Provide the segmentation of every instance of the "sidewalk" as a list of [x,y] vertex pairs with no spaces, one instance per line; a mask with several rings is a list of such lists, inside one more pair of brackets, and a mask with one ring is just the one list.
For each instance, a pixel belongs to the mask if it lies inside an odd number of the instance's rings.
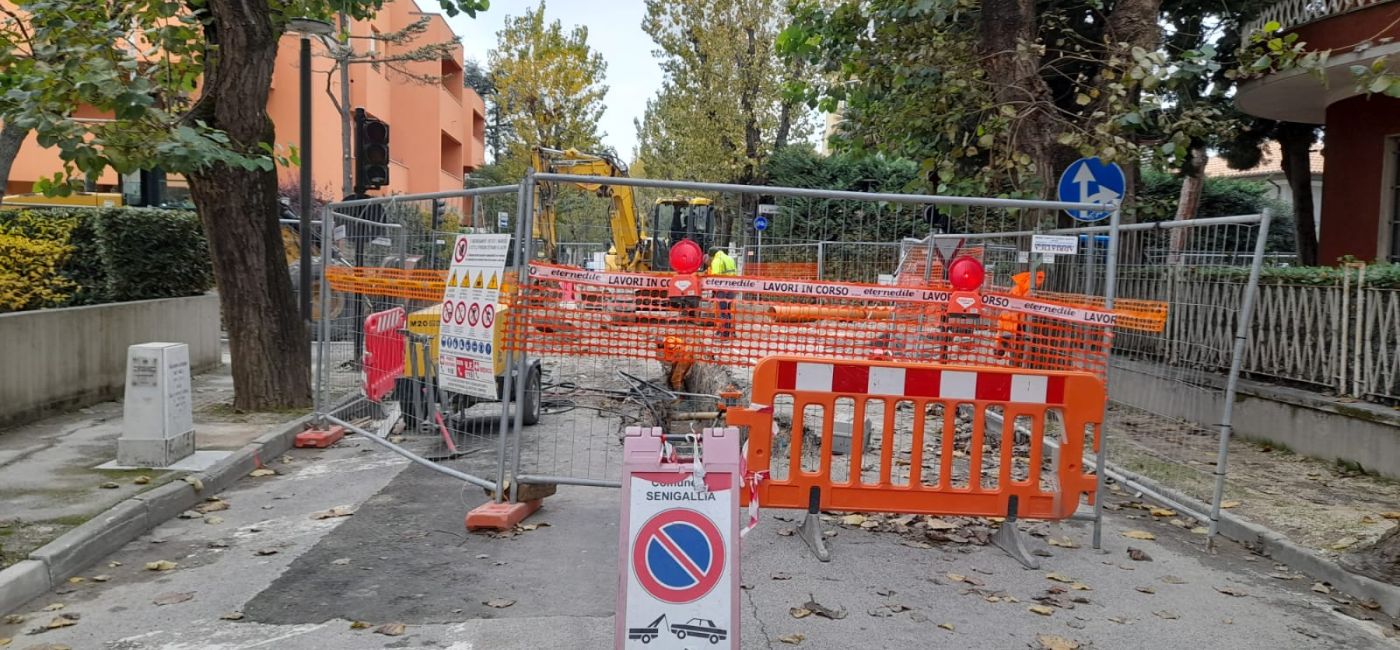
[[[107,402],[0,432],[0,570],[24,559],[29,553],[120,502],[185,476],[189,472],[133,470],[119,471],[94,469],[116,457],[116,442],[122,427],[122,403]],[[233,390],[227,353],[219,370],[194,377],[192,385],[197,450],[237,450],[275,426],[300,415],[295,413],[237,413],[231,409]]]

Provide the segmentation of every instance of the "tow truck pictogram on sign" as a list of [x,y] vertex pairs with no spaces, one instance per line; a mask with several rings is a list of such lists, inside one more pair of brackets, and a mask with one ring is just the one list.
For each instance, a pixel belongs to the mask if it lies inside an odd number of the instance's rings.
[[628,640],[639,640],[644,644],[648,644],[659,636],[663,630],[675,635],[679,639],[693,638],[707,640],[712,644],[717,644],[728,637],[728,630],[718,627],[713,620],[698,618],[691,618],[683,624],[671,624],[665,613],[643,627],[628,628]]
[[693,510],[676,508],[658,513],[642,526],[634,544],[632,556],[634,567],[639,583],[652,596],[663,602],[674,604],[689,603],[701,598],[716,586],[724,572],[725,548],[720,532],[710,520]]

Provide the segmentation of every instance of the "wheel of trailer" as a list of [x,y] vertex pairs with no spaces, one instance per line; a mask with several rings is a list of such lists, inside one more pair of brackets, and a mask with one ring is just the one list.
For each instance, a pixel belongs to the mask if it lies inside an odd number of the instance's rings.
[[536,425],[540,420],[542,405],[541,395],[542,385],[541,369],[536,365],[531,365],[527,375],[523,405],[523,416],[522,421],[525,426]]
[[650,635],[645,634],[640,637],[640,641],[644,644],[648,644],[652,638]]

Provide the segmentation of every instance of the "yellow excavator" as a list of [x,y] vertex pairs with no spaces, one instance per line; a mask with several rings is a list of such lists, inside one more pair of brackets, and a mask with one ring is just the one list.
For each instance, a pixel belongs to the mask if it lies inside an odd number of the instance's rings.
[[[601,180],[597,183],[576,183],[577,187],[611,200],[609,211],[610,246],[605,258],[605,270],[640,271],[669,270],[669,246],[683,239],[694,239],[703,249],[708,248],[715,236],[715,212],[712,200],[701,197],[672,197],[657,199],[653,204],[648,223],[638,217],[635,193],[632,186],[607,184]],[[540,147],[533,150],[532,163],[535,169],[543,172],[602,177],[627,177],[627,167],[612,155],[583,153],[574,149],[558,150]],[[548,184],[537,184],[535,201],[537,212],[532,231],[536,255],[540,260],[558,261],[558,218],[554,193]]]

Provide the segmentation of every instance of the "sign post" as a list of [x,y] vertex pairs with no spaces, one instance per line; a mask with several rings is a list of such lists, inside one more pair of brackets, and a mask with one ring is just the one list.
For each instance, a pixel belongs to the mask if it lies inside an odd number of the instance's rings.
[[706,428],[698,438],[691,438],[694,458],[680,459],[660,428],[628,427],[624,444],[622,523],[620,527],[619,582],[615,640],[615,648],[677,649],[698,647],[739,648],[739,521],[740,453],[738,428]]
[[439,380],[444,390],[489,399],[499,399],[495,378],[494,357],[494,332],[495,316],[511,235],[501,234],[471,234],[458,236],[452,249],[451,264],[444,292],[441,316],[439,348]]
[[779,214],[779,206],[775,204],[759,204],[757,210],[757,214],[754,219],[753,226],[756,232],[756,240],[755,263],[761,264],[761,249],[763,232],[767,230],[770,225],[770,217]]

